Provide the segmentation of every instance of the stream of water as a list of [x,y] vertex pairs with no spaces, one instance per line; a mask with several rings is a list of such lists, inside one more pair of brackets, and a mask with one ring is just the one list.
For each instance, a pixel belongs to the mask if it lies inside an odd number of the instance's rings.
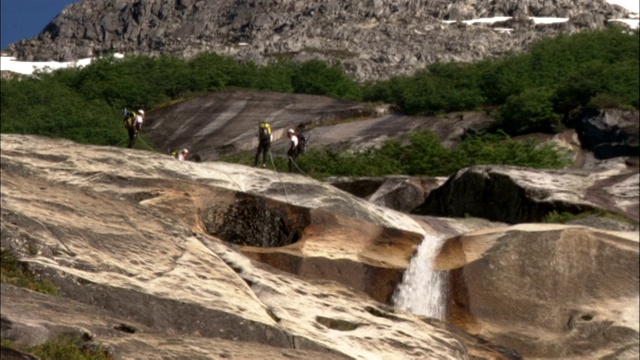
[[393,296],[394,305],[398,309],[416,314],[439,319],[444,320],[446,315],[447,293],[447,277],[445,272],[441,271],[437,271],[433,269],[433,259],[445,239],[430,235],[426,235],[423,239],[404,274],[402,283],[398,287]]

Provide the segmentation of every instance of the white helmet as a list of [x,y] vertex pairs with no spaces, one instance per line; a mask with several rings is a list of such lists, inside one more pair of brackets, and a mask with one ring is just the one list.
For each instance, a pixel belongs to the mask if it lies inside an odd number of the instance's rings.
[[144,115],[145,114],[143,110],[141,109],[137,111],[139,112],[138,113],[142,115]]
[[291,133],[292,134],[296,132],[294,130],[290,128],[290,129],[287,130],[287,133]]
[[181,151],[184,153],[188,153],[188,149],[185,148]]

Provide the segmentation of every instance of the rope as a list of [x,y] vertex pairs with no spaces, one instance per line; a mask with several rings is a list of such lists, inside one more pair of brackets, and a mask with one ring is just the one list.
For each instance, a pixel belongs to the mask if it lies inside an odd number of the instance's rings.
[[242,192],[246,192],[245,191],[240,184],[233,179],[230,175],[223,170],[220,170],[234,183],[235,183]]
[[277,174],[279,182],[283,185],[284,194],[285,198],[285,202],[288,204],[290,204],[288,197],[286,186],[282,180],[281,177],[280,173],[277,170],[275,166],[275,163],[272,156],[271,149],[269,149],[269,156],[275,173]]
[[149,150],[154,151],[155,151],[155,150],[146,144],[143,139],[136,135],[136,136]]
[[179,163],[185,170],[185,171],[189,177],[190,177],[192,181],[195,181],[193,177],[191,175],[188,169],[184,163],[183,165],[183,162],[172,156],[171,157]]
[[291,156],[288,157],[288,158],[299,171],[302,174],[306,176],[310,176],[303,171],[303,170],[299,168],[297,164]]

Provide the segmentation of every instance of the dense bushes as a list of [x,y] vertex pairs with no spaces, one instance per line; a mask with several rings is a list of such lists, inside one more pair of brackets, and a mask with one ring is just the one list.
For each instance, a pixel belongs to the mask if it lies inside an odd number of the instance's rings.
[[365,100],[389,102],[396,105],[397,109],[408,114],[420,114],[429,115],[444,112],[499,106],[497,115],[502,119],[502,129],[512,135],[537,131],[553,131],[561,119],[574,109],[587,106],[610,106],[638,108],[640,82],[639,47],[638,30],[630,32],[621,27],[613,26],[606,30],[586,32],[543,40],[533,45],[528,53],[469,64],[455,63],[432,65],[411,77],[396,77],[383,82],[368,85],[363,92]]
[[2,133],[36,134],[45,136],[69,138],[81,143],[94,144],[115,145],[125,136],[120,122],[115,120],[118,116],[106,102],[85,97],[49,76],[41,76],[41,79],[27,78],[20,81],[3,81],[0,101],[2,121],[0,127]]
[[298,159],[299,166],[306,173],[320,179],[329,176],[383,176],[393,174],[440,176],[448,176],[460,169],[474,165],[500,164],[538,168],[561,168],[570,162],[561,152],[549,145],[542,145],[535,142],[514,140],[504,133],[469,136],[454,149],[445,148],[435,134],[429,131],[413,133],[409,138],[409,143],[405,146],[394,140],[387,141],[379,148],[355,152],[347,151],[337,152],[329,149],[323,150],[310,150]]
[[512,95],[507,98],[505,104],[501,107],[497,127],[510,134],[515,135],[533,132],[553,132],[560,124],[562,118],[560,114],[554,112],[554,108],[552,100],[553,92],[547,88],[531,88],[524,90],[518,94]]
[[[515,140],[501,131],[495,134],[483,133],[468,136],[453,149],[445,147],[434,133],[430,131],[415,132],[409,136],[405,146],[396,140],[387,140],[379,147],[355,151],[351,149],[339,151],[328,149],[310,149],[297,159],[297,165],[303,173],[318,179],[323,179],[330,176],[383,176],[395,174],[430,176],[448,176],[465,167],[476,165],[500,164],[536,168],[561,168],[571,163],[565,153],[550,145],[538,143],[532,140],[528,141]],[[252,166],[255,152],[246,152],[225,157],[224,161]],[[273,153],[274,158],[272,165],[276,171],[288,172],[286,157]]]
[[361,99],[360,86],[353,80],[346,76],[341,68],[336,65],[332,66],[328,66],[325,62],[317,60],[311,60],[294,67],[291,78],[293,88],[295,93],[301,93],[319,95],[325,95],[338,98],[343,98],[355,100]]
[[[135,56],[119,59],[104,57],[81,69],[66,69],[17,80],[1,80],[1,132],[65,137],[79,142],[106,145],[124,144],[126,136],[119,117],[124,106],[149,109],[205,92],[239,88],[290,93],[306,93],[358,100],[381,101],[393,104],[395,109],[411,114],[436,114],[460,110],[495,109],[500,129],[511,135],[540,131],[554,131],[570,111],[585,107],[609,107],[638,108],[640,81],[638,31],[628,31],[618,26],[601,31],[586,32],[544,40],[534,44],[528,53],[470,64],[460,63],[434,64],[410,77],[397,77],[374,83],[359,84],[345,74],[339,65],[331,65],[315,60],[299,63],[280,61],[262,67],[250,62],[241,63],[217,54],[203,53],[189,60],[168,56],[154,58]],[[365,172],[387,172],[383,169],[372,169],[364,160],[396,151],[397,145],[389,144],[384,148],[369,154],[361,154],[349,161],[363,161],[351,165]],[[427,164],[413,163],[402,170],[418,174],[434,167],[434,161]],[[332,156],[338,164],[341,160],[336,154],[326,153],[321,156]],[[389,156],[383,164],[396,169]]]

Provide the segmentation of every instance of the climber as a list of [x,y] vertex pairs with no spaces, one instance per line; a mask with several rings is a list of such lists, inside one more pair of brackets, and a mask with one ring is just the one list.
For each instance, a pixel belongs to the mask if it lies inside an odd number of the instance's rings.
[[180,161],[182,161],[186,160],[187,157],[189,152],[188,151],[186,148],[182,150],[180,154],[179,154],[177,159]]
[[287,135],[290,140],[290,146],[287,152],[289,169],[289,172],[292,173],[294,172],[295,161],[299,153],[298,149],[299,141],[298,137],[293,129],[287,129]]
[[262,152],[262,168],[266,167],[266,158],[269,151],[272,140],[272,134],[271,127],[269,123],[265,121],[260,122],[258,132],[258,138],[259,142],[254,162],[254,167],[257,166],[260,155]]
[[126,115],[125,126],[128,130],[129,140],[128,148],[133,148],[144,120],[145,114],[141,108],[137,113],[135,112],[129,113]]
[[171,154],[173,157],[180,161],[182,161],[186,160],[187,157],[189,152],[188,149],[185,148],[181,150],[183,151],[178,152],[178,150],[174,150]]

